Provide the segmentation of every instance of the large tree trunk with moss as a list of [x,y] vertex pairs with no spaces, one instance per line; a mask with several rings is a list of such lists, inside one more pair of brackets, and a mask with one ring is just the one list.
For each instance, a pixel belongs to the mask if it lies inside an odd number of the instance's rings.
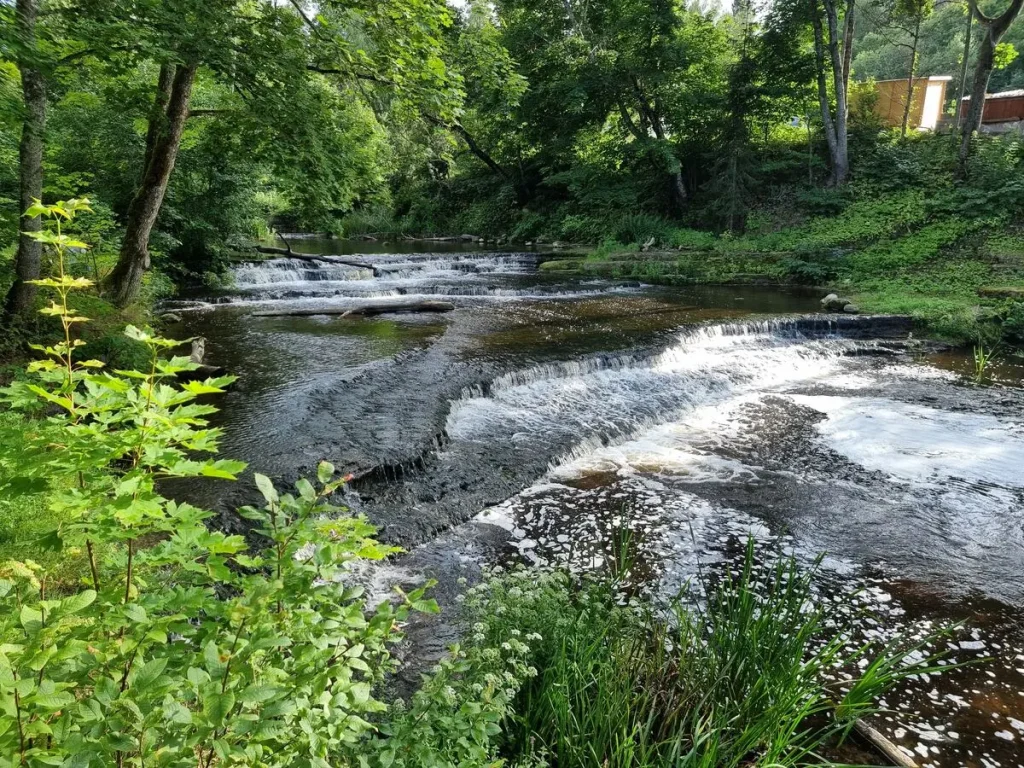
[[[42,197],[43,172],[42,168],[46,111],[46,82],[35,61],[35,28],[38,11],[38,0],[18,0],[16,6],[16,27],[19,40],[24,52],[19,61],[24,107],[19,158],[19,213],[26,211],[34,201]],[[37,287],[29,282],[40,278],[42,245],[28,235],[42,229],[41,217],[21,219],[21,230],[15,264],[15,280],[6,297],[4,314],[9,317],[27,314],[33,308]]]
[[163,65],[147,136],[145,166],[141,182],[129,208],[124,238],[117,264],[108,279],[113,300],[119,306],[126,306],[138,297],[144,272],[150,268],[149,239],[159,214],[180,145],[188,115],[189,100],[196,73],[196,65]]
[[970,9],[973,15],[985,28],[976,64],[967,116],[961,127],[962,134],[958,160],[959,174],[962,178],[967,176],[973,136],[981,127],[985,100],[990,79],[995,66],[995,58],[996,48],[1009,27],[1019,14],[1024,6],[1024,0],[1013,0],[1003,13],[994,17],[989,17],[980,11],[975,0],[969,0]]

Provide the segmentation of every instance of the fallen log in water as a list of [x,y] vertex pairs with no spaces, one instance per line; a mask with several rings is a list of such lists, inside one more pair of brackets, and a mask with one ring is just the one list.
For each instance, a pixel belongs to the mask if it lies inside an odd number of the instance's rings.
[[393,302],[383,302],[353,307],[326,307],[314,309],[285,309],[255,312],[253,316],[261,317],[330,315],[343,317],[352,316],[372,316],[390,313],[407,313],[411,312],[438,313],[451,311],[455,309],[454,304],[448,302],[431,300],[423,301]]
[[269,255],[278,255],[286,258],[316,263],[322,263],[339,264],[356,268],[371,270],[376,278],[381,276],[381,270],[376,266],[370,263],[333,255],[322,255],[301,253],[272,246],[254,246],[257,252]]
[[202,337],[197,337],[192,340],[190,362],[197,364],[197,368],[187,371],[181,371],[176,374],[176,379],[182,382],[199,381],[223,375],[225,371],[224,367],[204,364],[206,338]]

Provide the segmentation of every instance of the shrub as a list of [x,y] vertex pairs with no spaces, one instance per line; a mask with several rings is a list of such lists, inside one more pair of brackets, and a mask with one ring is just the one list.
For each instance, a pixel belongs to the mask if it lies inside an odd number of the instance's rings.
[[395,607],[387,601],[368,614],[359,588],[344,586],[347,569],[355,560],[382,558],[394,550],[375,543],[371,525],[329,502],[344,483],[326,462],[318,467],[317,486],[300,479],[293,494],[279,494],[266,477],[255,475],[266,505],[240,510],[252,523],[258,547],[251,552],[242,538],[206,528],[209,512],[162,497],[156,483],[159,478],[208,477],[234,479],[243,464],[202,457],[216,450],[218,430],[207,428],[205,417],[216,410],[196,398],[223,391],[230,377],[180,383],[176,377],[195,368],[186,358],[161,359],[158,354],[179,344],[130,326],[125,333],[151,353],[146,371],[109,372],[98,360],[78,360],[74,327],[87,320],[69,306],[69,294],[91,283],[64,273],[65,250],[85,245],[61,233],[60,224],[88,206],[86,201],[72,200],[51,206],[35,205],[28,214],[45,216],[56,225],[38,236],[56,252],[57,276],[36,282],[58,296],[43,312],[58,319],[64,332],[60,342],[38,349],[45,356],[28,367],[34,379],[14,383],[3,395],[14,408],[47,414],[33,423],[18,456],[4,455],[3,498],[46,488],[60,524],[47,540],[67,553],[81,552],[88,572],[81,586],[55,593],[51,571],[30,560],[10,561],[0,566],[0,766],[85,765],[209,766],[219,764],[286,766],[337,761],[371,730],[370,719],[385,708],[372,689],[394,665],[388,648],[399,639],[398,626],[411,610],[435,610],[419,589]]
[[620,242],[626,244],[642,244],[653,238],[655,242],[665,242],[668,238],[670,228],[668,222],[661,217],[643,213],[627,214],[611,225],[610,234]]

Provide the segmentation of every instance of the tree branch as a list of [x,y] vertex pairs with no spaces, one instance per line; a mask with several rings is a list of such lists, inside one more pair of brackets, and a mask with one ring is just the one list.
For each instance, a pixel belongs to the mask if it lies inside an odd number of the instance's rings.
[[304,22],[318,38],[322,38],[322,34],[319,26],[312,21],[305,12],[298,0],[289,0],[290,4],[293,6]]
[[199,117],[204,117],[215,116],[234,113],[234,110],[222,109],[190,109],[186,118]]
[[326,68],[311,64],[307,64],[306,70],[326,75],[339,75],[372,82],[393,87],[398,85],[395,82],[370,73],[361,73],[350,70],[335,68]]
[[508,173],[484,150],[479,146],[472,135],[460,123],[448,123],[435,116],[425,113],[424,117],[430,122],[438,126],[452,131],[460,136],[472,153],[494,172],[506,179],[510,178]]

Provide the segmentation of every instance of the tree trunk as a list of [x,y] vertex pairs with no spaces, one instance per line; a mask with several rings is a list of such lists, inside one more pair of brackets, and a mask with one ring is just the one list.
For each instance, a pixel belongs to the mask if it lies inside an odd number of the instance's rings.
[[[42,167],[47,100],[45,79],[33,58],[35,54],[35,28],[38,11],[38,0],[17,0],[16,9],[17,33],[25,50],[18,63],[21,76],[24,110],[19,155],[19,214],[24,213],[42,194],[43,171]],[[41,268],[42,244],[27,235],[42,230],[42,219],[38,217],[21,219],[21,230],[15,264],[15,280],[7,295],[4,310],[5,317],[24,316],[33,308],[37,287],[29,282],[40,278]]]
[[836,146],[832,166],[832,184],[839,187],[846,182],[849,170],[848,147],[848,102],[847,98],[848,74],[848,60],[852,62],[852,44],[854,0],[848,0],[845,23],[848,35],[843,41],[843,48],[841,52],[838,25],[837,0],[824,0],[829,36],[829,51],[833,73],[833,80],[836,102],[835,128],[836,138]]
[[989,17],[980,11],[975,0],[968,0],[970,9],[974,17],[986,28],[979,51],[972,88],[969,110],[961,128],[962,132],[958,161],[958,173],[961,178],[967,177],[973,135],[982,125],[983,111],[989,82],[994,68],[996,47],[1024,6],[1024,0],[1013,0],[1008,8],[999,16]]
[[963,122],[960,148],[958,157],[960,177],[966,177],[973,135],[981,127],[987,89],[994,67],[995,48],[997,44],[992,38],[992,28],[988,27],[980,43],[967,114]]
[[956,104],[956,127],[958,131],[961,130],[963,119],[963,102],[966,94],[969,63],[974,16],[973,9],[968,7],[968,18],[966,35],[961,66],[960,78],[959,95]]
[[909,119],[913,100],[915,79],[918,61],[918,50],[920,38],[920,32],[922,17],[920,14],[916,17],[915,24],[915,29],[911,51],[911,58],[908,79],[907,90],[901,127],[901,137],[906,138],[909,125]]
[[[844,35],[840,39],[837,0],[812,0],[811,15],[815,46],[817,90],[830,162],[829,186],[840,186],[846,182],[849,171],[848,144],[848,87],[853,54],[853,43],[855,16],[855,0],[846,0]],[[832,114],[826,82],[826,50],[828,56],[836,102],[835,115]],[[824,28],[827,23],[828,37],[826,42]],[[820,16],[824,9],[825,25]]]
[[830,167],[834,179],[835,160],[837,152],[837,140],[835,126],[832,116],[826,80],[825,65],[825,48],[824,35],[817,0],[812,2],[812,23],[815,44],[816,80],[819,104],[823,123],[823,131],[829,153]]
[[843,39],[844,52],[843,69],[843,75],[844,93],[849,95],[849,83],[852,71],[853,47],[855,32],[856,6],[855,4],[856,0],[847,0],[847,6],[845,14],[845,29]]
[[139,293],[144,272],[151,266],[148,246],[151,233],[159,214],[176,158],[187,118],[190,96],[197,69],[196,65],[177,65],[172,78],[168,77],[163,67],[147,137],[147,155],[140,185],[129,207],[125,234],[118,261],[109,278],[114,302],[122,307],[134,301]]

